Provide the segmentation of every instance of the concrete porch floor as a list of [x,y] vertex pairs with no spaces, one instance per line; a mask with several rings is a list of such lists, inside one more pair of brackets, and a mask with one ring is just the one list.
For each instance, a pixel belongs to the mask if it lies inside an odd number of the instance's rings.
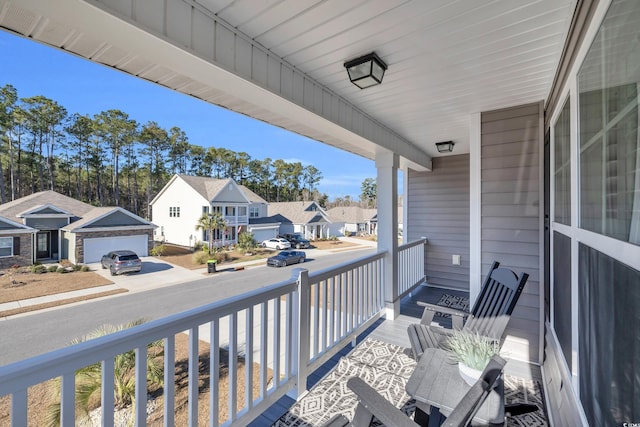
[[[401,303],[401,314],[394,320],[380,319],[357,338],[356,345],[360,344],[365,338],[371,338],[406,348],[411,348],[406,330],[409,325],[418,321],[422,314],[422,307],[418,306],[417,301],[422,301],[434,304],[438,302],[444,294],[467,297],[467,293],[463,292],[426,286],[420,286],[412,293],[404,298]],[[515,377],[516,380],[531,381],[537,381],[541,386],[542,382],[541,372],[539,366],[508,359],[508,363],[505,367],[505,375]],[[264,413],[249,425],[255,427],[271,426],[275,422],[297,402],[293,398],[285,397],[274,404]],[[355,348],[348,344],[337,354],[309,376],[307,385],[309,390],[336,367],[341,357],[346,356]],[[513,424],[509,419],[508,426],[515,425],[520,426],[541,425],[537,422],[529,425],[525,417],[519,417]],[[541,401],[544,401],[543,397],[539,396]],[[433,423],[429,425],[438,425]]]

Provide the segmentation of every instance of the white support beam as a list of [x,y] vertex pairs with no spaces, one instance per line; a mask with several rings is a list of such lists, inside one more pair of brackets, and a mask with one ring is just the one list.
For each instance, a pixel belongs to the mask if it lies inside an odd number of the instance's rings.
[[397,154],[387,151],[381,151],[376,154],[377,180],[377,204],[378,226],[378,249],[387,253],[383,261],[384,267],[383,271],[384,279],[384,296],[387,319],[394,319],[400,314],[400,302],[398,298],[398,268],[397,263],[398,241],[397,237],[398,225],[398,180],[397,176],[399,161]]

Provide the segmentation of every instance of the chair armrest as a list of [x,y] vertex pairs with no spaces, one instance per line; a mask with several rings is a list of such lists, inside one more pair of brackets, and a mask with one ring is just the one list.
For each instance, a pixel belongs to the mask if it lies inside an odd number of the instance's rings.
[[[368,385],[361,379],[357,377],[353,377],[348,380],[347,385],[356,395],[359,402],[359,406],[362,405],[367,412],[373,415],[385,425],[397,427],[419,427],[418,424],[414,423],[409,417],[389,402],[374,389]],[[358,417],[358,408],[352,424],[357,426],[357,419],[366,419]]]
[[427,325],[430,325],[436,312],[439,312],[445,314],[450,314],[452,317],[452,324],[454,329],[462,329],[463,323],[465,317],[469,316],[469,313],[465,311],[436,305],[418,301],[418,305],[425,307],[423,313],[420,323]]

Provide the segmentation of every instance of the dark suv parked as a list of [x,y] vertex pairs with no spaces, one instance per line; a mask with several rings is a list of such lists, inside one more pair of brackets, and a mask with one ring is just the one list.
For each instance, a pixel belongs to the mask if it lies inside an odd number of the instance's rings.
[[305,249],[310,247],[310,241],[304,238],[301,234],[295,233],[289,233],[278,236],[285,239],[290,242],[292,248],[301,249]]

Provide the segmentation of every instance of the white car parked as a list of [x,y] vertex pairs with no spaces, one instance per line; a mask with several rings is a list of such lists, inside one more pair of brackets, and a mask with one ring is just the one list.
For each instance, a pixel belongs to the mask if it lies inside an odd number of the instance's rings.
[[273,239],[266,240],[261,243],[262,247],[264,247],[279,250],[285,249],[289,249],[291,246],[290,241],[289,243],[286,239],[280,238],[271,238]]

